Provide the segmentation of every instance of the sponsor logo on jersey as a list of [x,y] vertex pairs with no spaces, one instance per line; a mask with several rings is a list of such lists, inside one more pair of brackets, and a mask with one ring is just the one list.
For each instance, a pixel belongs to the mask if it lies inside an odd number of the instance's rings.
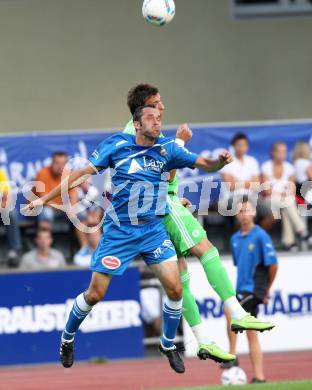
[[141,170],[143,170],[143,169],[138,162],[134,159],[132,159],[128,172],[129,174],[136,173]]
[[152,171],[161,172],[163,168],[164,164],[164,162],[156,160],[152,158],[148,158],[145,156],[143,156],[143,165],[142,167],[136,159],[132,159],[128,172],[130,174],[132,173],[136,173],[141,170],[148,171]]
[[121,262],[117,257],[111,256],[104,256],[106,257],[102,258],[102,262],[103,266],[109,269],[113,270],[119,268],[121,266]]
[[144,165],[144,169],[145,171],[149,170],[153,170],[158,172],[162,172],[161,171],[164,165],[164,162],[153,159],[147,159],[144,155],[143,159]]

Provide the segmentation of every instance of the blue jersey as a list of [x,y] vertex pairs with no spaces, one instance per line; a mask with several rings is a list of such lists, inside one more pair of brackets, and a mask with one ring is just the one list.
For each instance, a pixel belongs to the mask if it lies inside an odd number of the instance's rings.
[[118,133],[104,140],[93,153],[89,160],[98,170],[111,168],[112,176],[112,205],[107,211],[107,216],[116,221],[130,221],[136,223],[137,219],[144,220],[152,219],[156,215],[164,215],[168,213],[166,201],[169,174],[169,170],[187,167],[193,167],[199,155],[190,152],[186,149],[176,144],[175,139],[166,137],[159,138],[153,146],[143,146],[136,144],[135,136],[122,133]]
[[277,263],[276,253],[270,236],[260,227],[257,224],[251,231],[246,234],[242,235],[241,229],[231,237],[231,249],[235,266],[237,266],[237,284],[236,288],[238,292],[245,292],[254,293],[258,298],[262,300],[266,293],[268,285],[268,267]]

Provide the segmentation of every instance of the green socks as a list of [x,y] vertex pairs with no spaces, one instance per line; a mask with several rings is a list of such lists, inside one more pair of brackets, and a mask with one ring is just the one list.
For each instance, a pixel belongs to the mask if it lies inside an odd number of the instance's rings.
[[190,289],[190,276],[187,270],[185,270],[180,273],[183,295],[183,315],[186,320],[191,328],[201,323],[202,322],[200,314],[194,297]]
[[[200,261],[203,267],[208,280],[210,284],[215,291],[221,299],[223,301],[227,300],[227,299],[236,295],[235,291],[229,278],[228,275],[221,262],[218,250],[214,247],[212,247],[201,256]],[[183,300],[184,298],[184,290],[183,292]]]

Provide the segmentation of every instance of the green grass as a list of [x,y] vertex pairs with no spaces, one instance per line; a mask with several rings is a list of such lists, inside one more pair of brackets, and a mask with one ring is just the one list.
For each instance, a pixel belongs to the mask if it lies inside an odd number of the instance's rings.
[[167,390],[227,390],[231,389],[236,390],[312,390],[312,381],[295,381],[293,382],[276,382],[263,384],[259,384],[238,386],[213,386],[180,388],[176,388],[166,389]]

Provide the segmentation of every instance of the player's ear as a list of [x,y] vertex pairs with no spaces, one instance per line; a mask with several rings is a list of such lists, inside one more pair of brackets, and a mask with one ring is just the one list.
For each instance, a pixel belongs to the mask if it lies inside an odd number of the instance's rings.
[[140,128],[141,125],[139,121],[134,121],[133,124],[136,131]]

